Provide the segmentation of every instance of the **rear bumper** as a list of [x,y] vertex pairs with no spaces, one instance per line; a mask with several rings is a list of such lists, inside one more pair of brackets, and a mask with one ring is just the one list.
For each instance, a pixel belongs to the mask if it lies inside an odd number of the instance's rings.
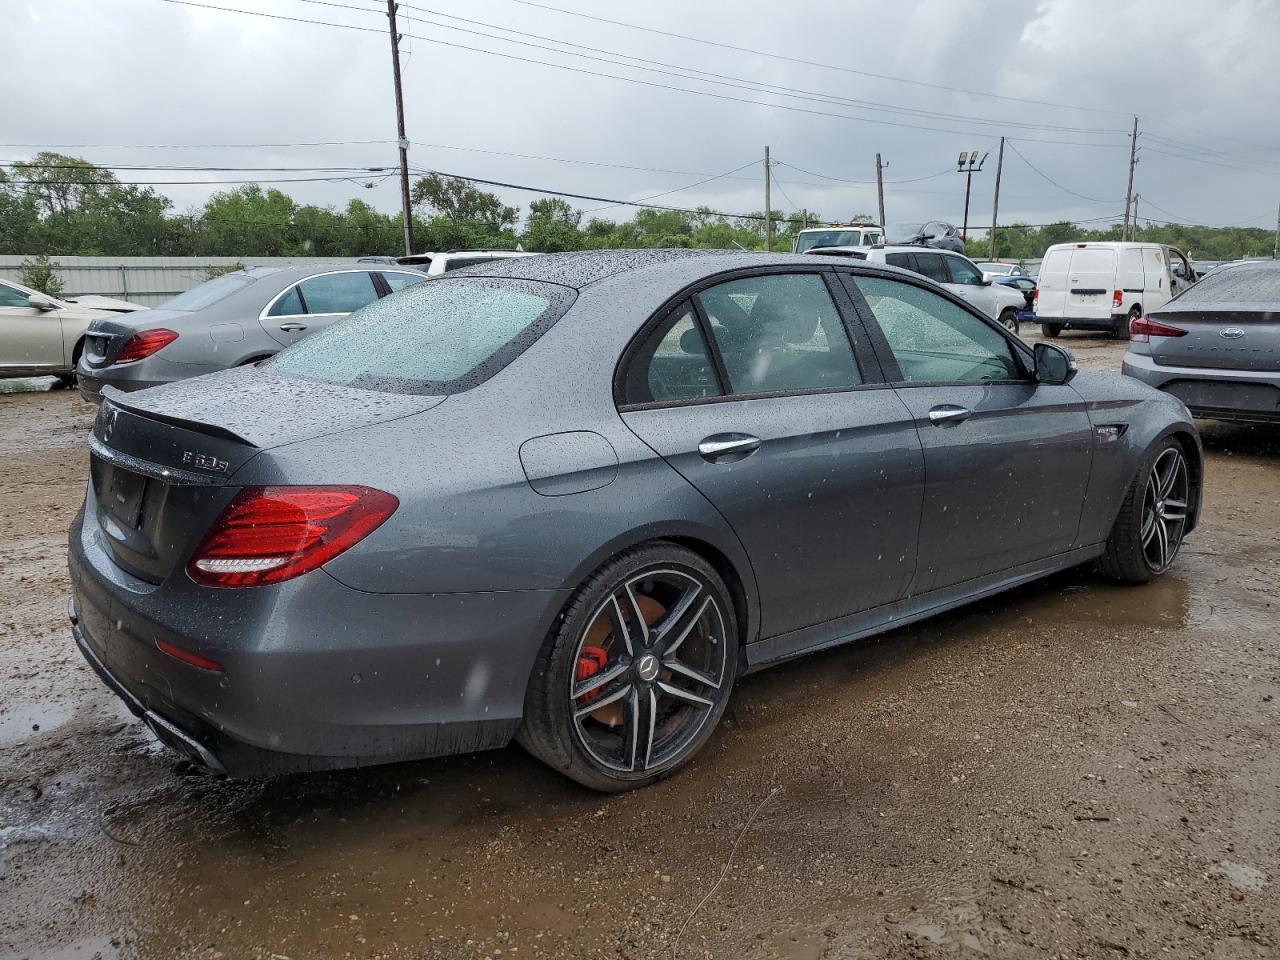
[[1195,416],[1206,419],[1247,422],[1280,423],[1280,372],[1240,371],[1225,369],[1161,366],[1152,357],[1131,352],[1126,354],[1122,364],[1123,373],[1180,399]]
[[[247,777],[368,765],[500,747],[512,739],[522,715],[525,690],[536,654],[564,599],[562,591],[516,591],[482,594],[395,595],[369,594],[346,587],[321,570],[276,587],[212,591],[184,583],[153,585],[137,581],[116,566],[79,519],[72,528],[69,556],[72,592],[69,610],[75,642],[96,673],[165,743],[214,770]],[[169,643],[223,664],[222,673],[193,667],[160,651],[158,642]]]
[[1039,314],[1037,318],[1042,325],[1059,326],[1064,329],[1113,331],[1117,324],[1127,322],[1127,317],[1123,315],[1108,316],[1104,318],[1094,317],[1056,317]]

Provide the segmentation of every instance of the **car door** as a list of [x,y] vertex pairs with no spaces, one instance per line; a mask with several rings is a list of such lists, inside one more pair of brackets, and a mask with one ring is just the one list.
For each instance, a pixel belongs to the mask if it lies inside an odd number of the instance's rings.
[[1093,429],[1079,394],[1071,387],[1039,384],[1030,377],[1019,346],[996,325],[932,290],[897,278],[858,275],[851,280],[887,377],[910,410],[923,445],[927,482],[921,525],[917,575],[911,589],[913,594],[944,588],[1066,552],[1075,545],[1092,454]]
[[0,282],[0,371],[12,374],[66,369],[66,365],[60,309],[43,310],[30,306],[29,293],[17,287]]
[[659,318],[623,359],[619,407],[625,423],[718,509],[736,532],[750,558],[759,588],[762,638],[772,637],[894,601],[902,597],[914,574],[923,482],[923,456],[910,413],[882,378],[865,334],[846,325],[837,303],[849,306],[847,295],[829,270],[753,273],[712,283]]
[[964,257],[954,254],[944,254],[943,258],[950,274],[950,281],[947,288],[991,318],[997,318],[1001,308],[1000,299],[996,293],[996,285],[984,281],[981,271]]
[[304,279],[278,294],[264,309],[260,319],[264,328],[272,338],[285,345],[292,343],[323,328],[378,299],[381,294],[372,274],[365,269],[322,273]]

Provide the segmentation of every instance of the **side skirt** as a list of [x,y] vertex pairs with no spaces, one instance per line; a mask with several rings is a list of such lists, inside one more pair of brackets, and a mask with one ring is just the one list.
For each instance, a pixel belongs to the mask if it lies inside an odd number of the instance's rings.
[[1083,547],[1017,567],[876,607],[869,610],[748,644],[745,651],[749,671],[816,651],[888,631],[1022,585],[1055,572],[1083,564],[1101,555],[1104,543]]

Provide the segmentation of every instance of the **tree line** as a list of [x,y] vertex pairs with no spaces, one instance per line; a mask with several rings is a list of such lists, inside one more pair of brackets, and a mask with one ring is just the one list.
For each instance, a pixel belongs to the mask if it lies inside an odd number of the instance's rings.
[[[121,183],[112,172],[79,158],[46,151],[0,175],[0,254],[39,256],[290,256],[345,257],[402,252],[402,215],[382,213],[361,199],[350,199],[343,208],[299,203],[278,188],[250,183],[213,194],[202,206],[176,213],[170,200],[152,187]],[[676,247],[765,249],[764,212],[731,217],[704,207],[689,211],[640,208],[626,220],[577,209],[561,197],[535,198],[524,212],[466,181],[433,174],[412,184],[413,222],[417,251],[522,248],[533,253],[602,248]],[[1224,259],[1271,254],[1272,234],[1262,229],[1171,225],[1139,228],[1138,239],[1169,243],[1200,259]],[[1042,226],[1011,225],[997,230],[997,257],[1037,259],[1051,243],[1119,238],[1119,226],[1091,231],[1066,222]],[[787,214],[772,210],[774,251],[790,250],[796,231],[825,222],[817,212],[802,210]],[[969,254],[981,260],[989,253],[986,239],[972,239]]]

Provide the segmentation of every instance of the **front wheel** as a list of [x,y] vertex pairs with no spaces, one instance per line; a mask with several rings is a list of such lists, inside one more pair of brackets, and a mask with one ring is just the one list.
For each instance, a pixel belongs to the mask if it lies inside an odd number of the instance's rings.
[[738,649],[737,625],[730,594],[714,568],[696,553],[662,540],[624,552],[601,568],[578,589],[542,649],[531,676],[519,740],[532,754],[588,788],[615,793],[643,786],[669,775],[687,763],[711,735],[725,708],[736,676]]
[[1167,571],[1178,554],[1187,526],[1191,487],[1188,464],[1182,445],[1175,440],[1166,440],[1151,453],[1131,485],[1109,537],[1100,565],[1102,572],[1111,578],[1130,583],[1147,583]]
[[1004,327],[1016,335],[1019,332],[1017,314],[1016,310],[1011,308],[1003,310],[999,317],[999,323]]

